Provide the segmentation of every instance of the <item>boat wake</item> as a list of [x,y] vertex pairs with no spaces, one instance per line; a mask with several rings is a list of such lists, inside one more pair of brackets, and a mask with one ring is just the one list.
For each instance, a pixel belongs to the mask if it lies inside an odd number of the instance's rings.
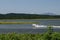
[[[33,28],[47,28],[48,26],[49,25],[44,25],[32,24]],[[60,26],[50,25],[51,27],[56,28],[60,28]]]

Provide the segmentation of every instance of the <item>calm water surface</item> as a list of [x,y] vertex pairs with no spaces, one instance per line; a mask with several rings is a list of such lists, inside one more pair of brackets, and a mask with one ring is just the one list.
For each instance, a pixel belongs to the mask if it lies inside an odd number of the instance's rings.
[[[33,29],[32,24],[0,24],[0,33],[6,33],[10,32],[23,33],[42,33],[47,31],[47,29],[40,29],[42,28],[38,29]],[[39,22],[39,24],[44,25],[55,25],[60,26],[60,19],[50,19],[48,20],[49,19],[44,20],[46,19],[34,19],[36,20],[32,19],[31,20],[27,19],[23,20],[25,19],[17,19],[15,20],[0,20],[0,22]],[[54,29],[54,31],[60,32],[60,27],[59,29],[55,28],[57,29]]]

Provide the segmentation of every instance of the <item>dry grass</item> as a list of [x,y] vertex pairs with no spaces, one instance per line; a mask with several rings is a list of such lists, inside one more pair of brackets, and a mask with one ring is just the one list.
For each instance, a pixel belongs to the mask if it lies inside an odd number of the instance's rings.
[[0,24],[37,24],[39,22],[0,22]]

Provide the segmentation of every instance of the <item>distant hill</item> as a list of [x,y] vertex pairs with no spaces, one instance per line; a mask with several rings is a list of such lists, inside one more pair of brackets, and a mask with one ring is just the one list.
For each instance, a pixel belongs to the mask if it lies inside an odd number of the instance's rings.
[[43,15],[57,15],[53,13],[42,13],[44,14],[40,14]]
[[42,14],[31,14],[19,13],[8,13],[6,14],[0,14],[0,19],[52,19],[56,18],[60,19],[60,15],[55,15],[51,13],[46,14],[48,13],[44,14],[40,15]]

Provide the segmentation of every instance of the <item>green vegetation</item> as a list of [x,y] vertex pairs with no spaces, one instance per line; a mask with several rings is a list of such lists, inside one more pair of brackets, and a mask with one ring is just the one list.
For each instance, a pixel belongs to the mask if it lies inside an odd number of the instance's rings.
[[0,22],[0,24],[37,24],[39,22]]
[[0,40],[60,40],[60,33],[56,32],[53,32],[52,27],[48,27],[47,29],[48,31],[44,33],[40,34],[40,33],[35,34],[25,33],[24,34],[16,33],[12,32],[14,33],[1,34],[0,35]]
[[6,14],[0,14],[0,19],[57,19],[55,18],[60,19],[60,15],[43,15],[35,14],[31,14],[19,13],[10,13]]
[[35,34],[27,34],[29,33],[23,34],[12,33],[4,34],[0,34],[0,40],[60,40],[60,33],[54,32],[54,34],[53,32],[50,36],[49,33],[39,34],[41,33]]

